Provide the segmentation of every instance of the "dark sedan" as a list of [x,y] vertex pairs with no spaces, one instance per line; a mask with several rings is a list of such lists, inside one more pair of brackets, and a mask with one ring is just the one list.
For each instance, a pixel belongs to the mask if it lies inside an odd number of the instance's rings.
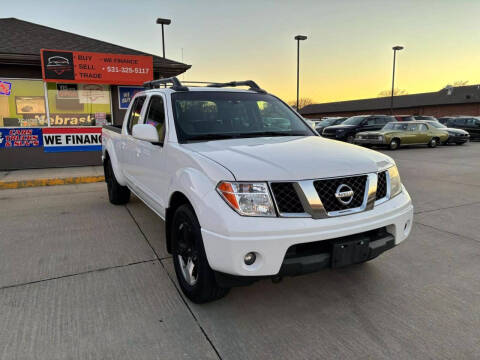
[[461,129],[451,128],[448,127],[439,122],[435,121],[426,121],[428,124],[440,130],[444,130],[448,132],[449,137],[448,138],[444,143],[445,144],[450,144],[454,143],[458,145],[462,145],[467,142],[468,142],[470,138],[470,134],[466,131]]

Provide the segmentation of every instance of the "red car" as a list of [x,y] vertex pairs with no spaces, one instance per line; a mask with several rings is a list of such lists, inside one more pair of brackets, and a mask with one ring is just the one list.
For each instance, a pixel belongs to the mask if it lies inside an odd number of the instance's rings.
[[411,115],[394,115],[394,116],[397,120],[398,121],[413,121],[416,119]]

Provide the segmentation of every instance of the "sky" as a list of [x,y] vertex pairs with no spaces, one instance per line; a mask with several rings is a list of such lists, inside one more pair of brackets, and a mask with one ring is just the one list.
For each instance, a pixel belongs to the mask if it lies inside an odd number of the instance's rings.
[[263,88],[287,101],[296,99],[296,76],[297,46],[294,35],[301,34],[309,37],[300,43],[300,97],[309,97],[316,103],[376,97],[378,93],[391,87],[393,54],[392,45],[403,45],[405,49],[397,53],[396,86],[410,93],[437,91],[446,85],[460,80],[480,85],[480,30],[478,23],[480,0],[328,0],[240,0],[138,0],[134,1],[120,0],[44,0],[5,1],[0,10],[0,17],[14,17],[158,55],[162,54],[161,27],[155,24],[156,17],[171,18],[173,23],[165,28],[166,58],[182,61],[192,66],[180,79],[209,81],[254,80]]

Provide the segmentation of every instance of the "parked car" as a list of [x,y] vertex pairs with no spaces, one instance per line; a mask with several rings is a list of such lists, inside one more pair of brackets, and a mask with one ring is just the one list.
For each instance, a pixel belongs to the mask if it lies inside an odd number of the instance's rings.
[[449,119],[451,119],[455,117],[453,116],[448,116],[446,117],[442,117],[438,118],[438,122],[440,122],[440,123],[445,125]]
[[419,115],[415,115],[414,118],[414,120],[423,120],[438,121],[437,118],[436,118],[433,116]]
[[345,117],[333,117],[322,120],[318,123],[317,123],[315,128],[319,134],[321,134],[324,128],[328,126],[338,125],[340,124],[348,118]]
[[458,145],[462,145],[467,142],[468,142],[470,138],[470,134],[466,131],[461,129],[449,128],[441,123],[436,121],[426,121],[427,124],[441,130],[447,131],[447,132],[449,136],[448,139],[442,144],[449,144],[454,143]]
[[333,139],[345,141],[353,143],[355,136],[358,132],[379,130],[383,128],[386,123],[398,121],[393,116],[385,115],[359,115],[348,118],[339,125],[325,127],[322,133],[322,136]]
[[447,140],[449,135],[447,131],[438,129],[430,124],[426,121],[412,121],[406,122],[389,123],[382,128],[381,131],[371,131],[358,133],[354,141],[357,144],[365,145],[369,146],[373,145],[384,146],[388,146],[391,150],[395,150],[404,145],[421,145],[423,144],[433,148]]
[[[185,296],[197,303],[215,300],[225,295],[230,287],[248,284],[265,277],[277,278],[368,261],[399,244],[408,237],[413,224],[413,208],[410,196],[402,184],[394,160],[381,153],[322,138],[291,108],[276,97],[267,93],[252,81],[211,84],[206,87],[187,87],[175,77],[145,83],[146,90],[135,94],[126,113],[122,127],[104,126],[102,134],[102,154],[109,199],[112,204],[127,204],[131,191],[165,221],[165,242],[167,251],[171,253],[178,283]],[[241,85],[250,86],[249,90],[231,89]]]
[[453,128],[462,129],[466,131],[470,134],[470,138],[476,140],[480,139],[480,118],[471,116],[459,116],[450,118],[442,123],[449,128]]
[[397,120],[398,121],[414,121],[415,119],[416,118],[412,115],[394,115],[394,116]]

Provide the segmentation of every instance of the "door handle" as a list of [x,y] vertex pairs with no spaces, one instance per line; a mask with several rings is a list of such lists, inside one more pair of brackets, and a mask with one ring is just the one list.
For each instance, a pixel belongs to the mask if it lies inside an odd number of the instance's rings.
[[126,143],[124,142],[123,141],[120,145],[121,149],[124,150],[126,146]]
[[141,150],[137,150],[136,152],[136,156],[139,157],[140,157],[140,156],[142,152]]

